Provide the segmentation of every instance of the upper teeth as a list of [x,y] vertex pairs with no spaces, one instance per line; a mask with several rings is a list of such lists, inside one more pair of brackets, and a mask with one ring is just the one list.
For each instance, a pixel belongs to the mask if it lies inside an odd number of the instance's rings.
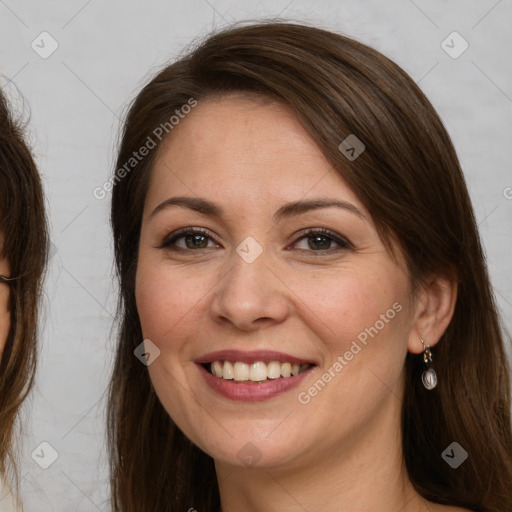
[[288,362],[282,363],[278,361],[271,361],[267,363],[260,361],[249,364],[243,362],[215,361],[211,365],[211,372],[214,376],[228,380],[243,381],[250,381],[259,382],[267,379],[276,379],[282,377],[288,377],[297,375],[309,367],[308,364],[298,365],[300,364],[293,364]]

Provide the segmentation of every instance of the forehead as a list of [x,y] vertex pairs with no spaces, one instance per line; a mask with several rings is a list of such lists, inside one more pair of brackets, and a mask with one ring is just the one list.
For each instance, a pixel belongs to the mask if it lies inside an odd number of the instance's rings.
[[147,202],[163,200],[170,194],[207,196],[222,200],[245,202],[259,200],[280,202],[300,199],[308,196],[340,196],[362,207],[355,194],[323,155],[322,151],[300,123],[289,107],[271,99],[237,94],[208,99],[200,102],[176,127],[160,148],[153,168]]

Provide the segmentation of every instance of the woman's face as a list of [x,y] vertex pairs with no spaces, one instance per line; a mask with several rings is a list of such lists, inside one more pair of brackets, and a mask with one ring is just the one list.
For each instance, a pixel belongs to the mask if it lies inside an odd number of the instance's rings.
[[[404,360],[414,328],[408,276],[403,263],[394,261],[386,251],[365,208],[285,106],[238,96],[228,96],[200,103],[177,127],[158,153],[144,208],[136,284],[136,300],[147,351],[154,355],[148,370],[158,397],[176,424],[191,440],[219,462],[273,467],[302,463],[348,450],[391,415],[399,423]],[[178,234],[184,227],[196,233]],[[314,207],[325,201],[332,206]],[[216,375],[209,374],[212,363]]]

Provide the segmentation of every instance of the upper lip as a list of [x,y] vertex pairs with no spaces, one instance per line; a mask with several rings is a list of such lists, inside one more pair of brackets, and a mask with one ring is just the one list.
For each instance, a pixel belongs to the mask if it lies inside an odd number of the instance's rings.
[[288,362],[298,364],[315,364],[310,360],[284,353],[268,350],[245,351],[230,349],[211,352],[202,356],[195,360],[196,363],[201,364],[211,363],[215,361],[222,361],[243,362],[249,364],[261,361],[271,361]]

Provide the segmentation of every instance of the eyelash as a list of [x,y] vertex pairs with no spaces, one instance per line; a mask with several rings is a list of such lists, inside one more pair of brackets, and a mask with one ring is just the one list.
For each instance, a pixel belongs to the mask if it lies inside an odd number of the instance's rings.
[[[339,248],[331,248],[324,250],[316,250],[298,249],[298,250],[311,253],[329,254],[343,250],[352,249],[351,243],[327,229],[323,228],[309,228],[299,236],[299,238],[292,244],[296,244],[301,240],[318,236],[328,239],[337,244]],[[202,235],[217,243],[208,231],[203,228],[184,228],[167,236],[158,248],[163,249],[186,252],[206,250],[211,248],[187,249],[174,245],[178,240],[187,236]]]

